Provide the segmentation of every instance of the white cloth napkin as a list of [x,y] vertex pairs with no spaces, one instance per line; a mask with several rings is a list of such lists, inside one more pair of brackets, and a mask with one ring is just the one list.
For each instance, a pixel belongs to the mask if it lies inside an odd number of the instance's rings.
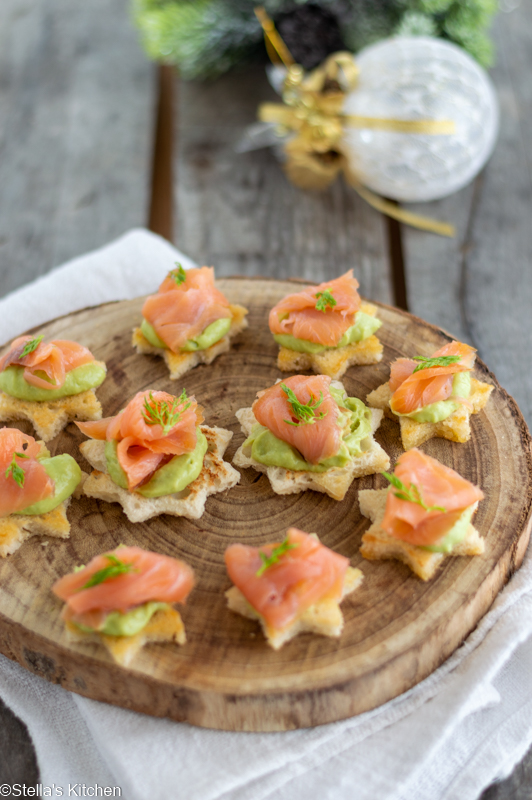
[[[469,638],[441,668],[404,695],[371,712],[335,724],[281,734],[251,734],[210,731],[113,707],[71,694],[36,677],[4,657],[0,657],[0,693],[6,703],[27,724],[35,745],[43,787],[51,787],[50,796],[68,796],[68,788],[77,785],[119,787],[127,800],[264,800],[377,800],[475,800],[492,781],[508,775],[532,742],[532,559],[530,555]],[[72,261],[0,301],[0,342],[60,314],[107,301],[130,298],[152,291],[177,259],[187,268],[193,263],[158,236],[136,229],[106,247]]]

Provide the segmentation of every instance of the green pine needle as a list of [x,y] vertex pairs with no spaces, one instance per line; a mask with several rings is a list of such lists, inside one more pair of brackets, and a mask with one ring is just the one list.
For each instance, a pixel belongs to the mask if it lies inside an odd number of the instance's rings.
[[109,566],[95,572],[89,579],[86,584],[83,585],[80,590],[88,589],[100,584],[110,579],[115,578],[121,575],[136,571],[132,563],[124,562],[122,561],[112,554],[105,554],[105,558],[110,562]]
[[142,415],[145,422],[149,425],[160,424],[163,430],[163,434],[165,437],[178,422],[182,414],[190,407],[192,400],[182,407],[187,400],[186,390],[184,388],[179,398],[175,398],[171,404],[166,401],[156,401],[151,391],[148,398],[144,398],[144,407],[142,411]]
[[307,404],[302,404],[298,399],[293,390],[283,383],[281,383],[281,388],[287,396],[288,402],[297,421],[283,420],[285,423],[296,426],[303,424],[312,424],[326,416],[328,412],[321,412],[316,415],[316,411],[323,402],[323,392],[320,392],[320,399],[318,400],[311,394],[311,401]]
[[279,561],[282,556],[289,551],[299,546],[299,543],[289,543],[288,536],[282,544],[274,548],[270,556],[267,556],[266,554],[259,550],[259,555],[263,564],[256,573],[256,577],[261,577],[264,572],[270,567]]
[[[249,0],[131,0],[136,23],[140,30],[144,48],[150,58],[177,65],[182,76],[187,79],[205,79],[219,76],[235,66],[260,58],[263,52],[263,31],[253,11],[254,4]],[[434,35],[456,42],[486,67],[493,59],[493,47],[488,34],[491,18],[499,6],[496,0],[321,0],[317,4],[326,7],[337,17],[347,49],[353,52],[392,35]],[[276,22],[277,16],[314,0],[264,0],[265,9]]]
[[19,358],[21,359],[33,352],[39,345],[43,339],[45,335],[41,335],[37,337],[28,341],[25,345],[23,349]]
[[420,505],[424,509],[429,512],[432,511],[440,511],[445,514],[447,510],[443,507],[437,506],[427,506],[423,500],[420,490],[415,484],[411,483],[409,489],[396,475],[383,471],[381,474],[390,482],[392,486],[399,491],[394,492],[394,496],[402,500]]
[[315,308],[320,311],[326,314],[327,307],[333,308],[337,305],[337,301],[334,298],[330,291],[327,289],[322,292],[318,292],[315,296],[317,298],[317,302]]

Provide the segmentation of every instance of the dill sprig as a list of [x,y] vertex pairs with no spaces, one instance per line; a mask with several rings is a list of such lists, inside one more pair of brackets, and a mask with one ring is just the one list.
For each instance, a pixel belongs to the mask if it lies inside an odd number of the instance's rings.
[[440,511],[446,514],[446,508],[439,506],[427,506],[422,497],[420,490],[415,484],[411,483],[409,489],[396,475],[383,471],[381,474],[392,484],[392,486],[399,491],[394,492],[395,497],[399,499],[417,504],[427,511]]
[[177,268],[173,270],[168,273],[168,277],[172,279],[176,284],[178,286],[185,282],[186,278],[186,272],[182,266],[179,262],[175,262]]
[[186,390],[184,388],[179,398],[174,398],[172,403],[165,401],[158,401],[154,399],[152,392],[149,393],[149,398],[144,398],[144,407],[142,411],[142,415],[145,422],[149,425],[160,424],[163,430],[163,434],[165,437],[178,422],[181,416],[190,406],[192,402],[190,399],[186,404],[187,398]]
[[260,577],[269,567],[278,562],[283,555],[289,551],[299,546],[299,543],[290,543],[287,537],[282,544],[274,548],[270,556],[268,556],[260,550],[258,554],[261,557],[262,565],[256,573],[256,577]]
[[317,415],[316,411],[323,402],[323,392],[320,392],[320,398],[318,401],[311,393],[311,400],[308,404],[304,404],[299,401],[293,390],[283,383],[281,383],[281,388],[286,395],[294,415],[297,419],[297,422],[289,420],[282,420],[290,425],[311,424],[325,417],[328,412],[321,412]]
[[102,583],[107,580],[138,570],[134,568],[132,563],[122,561],[112,554],[105,554],[104,557],[110,562],[109,566],[103,568],[94,573],[89,579],[81,588],[81,590],[91,588]]
[[25,472],[16,461],[16,457],[26,459],[29,457],[26,454],[18,452],[14,452],[12,460],[5,473],[5,477],[7,478],[11,475],[19,487],[23,487],[25,480]]
[[37,349],[37,348],[44,338],[44,334],[27,341],[19,357],[21,359],[28,355]]
[[318,292],[315,296],[317,298],[316,309],[325,313],[328,307],[332,308],[337,305],[337,301],[334,298],[330,291],[327,289],[322,292]]
[[415,356],[412,360],[420,362],[413,371],[413,373],[426,369],[440,366],[445,367],[460,361],[461,356],[457,355],[450,355],[448,356],[442,356],[433,358],[429,357]]

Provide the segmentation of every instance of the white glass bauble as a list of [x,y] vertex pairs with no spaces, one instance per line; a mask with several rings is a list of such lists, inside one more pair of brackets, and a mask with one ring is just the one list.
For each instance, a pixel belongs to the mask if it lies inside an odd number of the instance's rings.
[[469,183],[485,164],[494,147],[498,129],[498,105],[493,87],[485,71],[463,50],[451,43],[430,37],[397,37],[379,42],[362,50],[355,58],[360,71],[358,87],[346,97],[344,108],[346,114],[403,119],[455,120],[456,133],[451,135],[422,135],[354,128],[347,129],[344,145],[355,174],[362,183],[381,195],[402,201],[427,201],[447,196]]

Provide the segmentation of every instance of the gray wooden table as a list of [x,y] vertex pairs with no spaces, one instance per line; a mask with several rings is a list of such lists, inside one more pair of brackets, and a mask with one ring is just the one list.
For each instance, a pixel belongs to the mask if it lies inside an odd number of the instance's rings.
[[[246,125],[253,120],[258,102],[273,96],[261,69],[253,68],[209,84],[181,83],[168,68],[159,70],[145,60],[128,17],[128,0],[93,0],[89,3],[73,3],[69,0],[1,0],[0,9],[0,290],[1,296],[70,258],[99,246],[134,226],[148,226],[165,236],[200,263],[215,264],[218,275],[296,276],[321,281],[354,267],[365,296],[404,307],[473,344],[531,421],[532,417],[532,374],[521,366],[532,347],[532,327],[527,324],[532,293],[532,226],[529,219],[532,200],[532,5],[525,0],[513,12],[499,15],[495,29],[499,58],[492,75],[498,90],[502,113],[500,141],[489,165],[473,184],[451,198],[415,209],[457,225],[458,237],[450,241],[390,223],[339,181],[324,194],[304,194],[288,184],[270,151],[236,155],[232,147]],[[24,725],[4,707],[0,707],[0,783],[37,783],[39,774],[33,748]],[[509,779],[486,790],[482,800],[521,800],[532,797],[532,750]]]

